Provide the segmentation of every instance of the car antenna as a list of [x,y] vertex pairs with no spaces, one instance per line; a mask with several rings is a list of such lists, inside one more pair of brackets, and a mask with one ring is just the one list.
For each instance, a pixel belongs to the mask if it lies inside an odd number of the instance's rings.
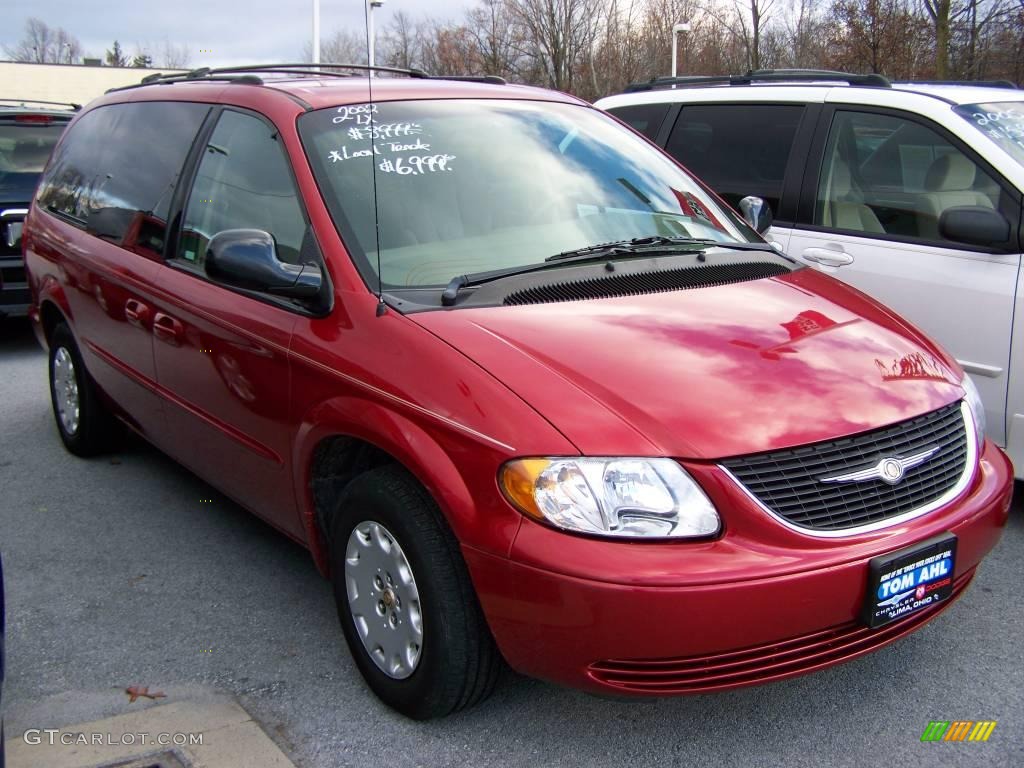
[[367,61],[370,66],[367,71],[369,102],[369,134],[372,189],[374,208],[375,238],[377,265],[378,287],[378,301],[376,309],[376,317],[383,316],[387,311],[387,306],[383,297],[380,244],[380,229],[376,171],[376,162],[374,152],[375,133],[373,93],[372,88],[373,75],[372,64],[369,60],[369,52],[373,49],[370,37],[370,25],[369,16],[370,3],[366,2],[364,6],[364,13],[367,47]]

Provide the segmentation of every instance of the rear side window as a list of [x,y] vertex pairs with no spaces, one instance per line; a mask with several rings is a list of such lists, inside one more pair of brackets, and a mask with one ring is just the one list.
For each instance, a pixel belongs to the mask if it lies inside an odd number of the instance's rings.
[[725,104],[684,106],[666,145],[667,151],[711,187],[735,208],[744,196],[755,195],[765,199],[776,213],[779,209],[784,174],[804,107],[799,105],[742,105]]
[[206,105],[175,102],[142,102],[101,107],[84,115],[73,127],[57,151],[40,188],[39,204],[44,208],[74,220],[99,237],[140,252],[160,255],[163,249],[171,198],[185,158],[209,109]]
[[639,104],[609,109],[607,111],[653,141],[655,141],[669,109],[669,104]]

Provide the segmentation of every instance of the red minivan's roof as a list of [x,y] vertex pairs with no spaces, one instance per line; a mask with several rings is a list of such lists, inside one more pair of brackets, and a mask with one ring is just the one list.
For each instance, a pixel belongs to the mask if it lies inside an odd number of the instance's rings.
[[[268,76],[261,86],[220,80],[159,83],[116,91],[100,99],[104,103],[158,100],[192,100],[220,103],[233,103],[232,93],[246,94],[245,102],[250,101],[254,89],[300,100],[314,109],[346,104],[361,103],[370,101],[370,85],[366,77],[337,78],[331,77],[278,77]],[[513,99],[588,104],[564,93],[530,86],[436,79],[381,77],[373,79],[372,88],[373,101],[386,101],[436,99]]]
[[[535,87],[449,80],[404,78],[375,78],[372,84],[374,100],[387,101],[419,99],[473,98],[484,99],[525,99],[572,103],[584,103],[567,94]],[[305,101],[315,108],[327,107],[342,103],[369,101],[368,77],[355,77],[350,79],[324,78],[314,78],[298,80],[266,81],[266,86],[289,92]]]

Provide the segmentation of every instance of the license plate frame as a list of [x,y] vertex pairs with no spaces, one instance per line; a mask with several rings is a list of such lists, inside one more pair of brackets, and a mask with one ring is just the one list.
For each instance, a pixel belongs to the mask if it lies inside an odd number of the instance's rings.
[[870,628],[878,628],[914,615],[927,608],[946,601],[952,595],[956,561],[957,539],[954,533],[946,532],[896,551],[877,556],[869,560],[867,586],[862,612],[862,619]]

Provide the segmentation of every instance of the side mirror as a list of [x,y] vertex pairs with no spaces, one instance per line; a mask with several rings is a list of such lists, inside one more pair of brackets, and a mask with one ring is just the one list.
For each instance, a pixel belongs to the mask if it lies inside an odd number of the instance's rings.
[[277,258],[275,241],[267,231],[248,229],[234,229],[219,232],[208,242],[204,264],[206,273],[211,278],[229,285],[297,299],[311,299],[320,293],[322,282],[322,275],[319,266],[311,263],[300,265],[285,263]]
[[989,246],[1005,243],[1010,237],[1010,224],[1002,214],[993,209],[980,206],[962,206],[945,209],[940,216],[938,224],[939,232],[943,238],[956,242],[980,246]]
[[739,209],[745,221],[756,231],[760,234],[764,234],[769,228],[774,220],[770,206],[762,198],[755,196],[746,196],[739,201]]

